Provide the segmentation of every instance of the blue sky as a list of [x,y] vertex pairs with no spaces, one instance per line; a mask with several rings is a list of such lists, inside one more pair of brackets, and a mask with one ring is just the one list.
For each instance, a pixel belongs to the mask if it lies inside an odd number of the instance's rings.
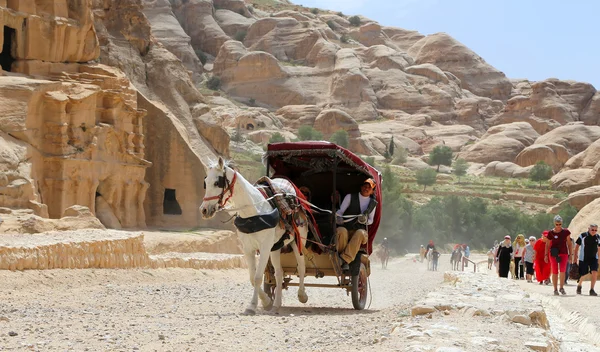
[[416,30],[425,35],[443,31],[460,41],[510,78],[525,78],[535,81],[553,77],[591,83],[600,91],[600,1],[592,0],[568,1],[564,0],[363,0],[291,0],[296,4],[340,11],[348,15],[361,14],[384,25]]

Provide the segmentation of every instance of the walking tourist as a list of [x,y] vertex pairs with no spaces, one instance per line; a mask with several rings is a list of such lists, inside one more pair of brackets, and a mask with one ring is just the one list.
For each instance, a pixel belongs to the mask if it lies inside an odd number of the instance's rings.
[[548,231],[543,231],[541,238],[535,241],[534,248],[534,264],[535,276],[540,285],[545,284],[543,283],[549,284],[550,271],[551,271],[550,264],[545,262],[546,244],[548,241],[547,237],[548,235]]
[[600,236],[597,235],[598,228],[598,224],[590,224],[587,231],[580,234],[577,240],[574,253],[575,255],[573,262],[575,264],[578,260],[580,277],[576,290],[577,294],[581,294],[584,277],[589,275],[589,278],[591,282],[589,294],[591,296],[598,296],[594,289],[597,278],[598,264],[598,260],[600,252]]
[[512,239],[508,235],[504,237],[504,241],[500,243],[497,251],[496,258],[498,262],[499,273],[499,277],[508,278],[508,274],[510,269],[510,263],[512,258],[513,252],[513,248],[510,240]]
[[532,282],[532,278],[534,274],[534,248],[535,242],[536,240],[534,236],[531,236],[528,241],[528,243],[525,248],[525,253],[523,259],[525,263],[526,275],[527,282],[531,283]]
[[567,262],[571,260],[572,262],[573,254],[572,242],[570,240],[570,231],[562,227],[562,219],[559,214],[554,217],[554,228],[548,232],[548,242],[546,243],[545,262],[549,262],[551,266],[552,280],[554,291],[554,295],[559,295],[559,291],[562,295],[566,295],[564,288],[566,272]]
[[523,266],[523,261],[522,261],[525,250],[526,245],[524,237],[521,233],[516,238],[513,244],[514,252],[515,277],[515,279],[524,279]]
[[488,262],[488,270],[491,270],[494,262],[495,254],[495,248],[489,248],[491,249],[487,252]]

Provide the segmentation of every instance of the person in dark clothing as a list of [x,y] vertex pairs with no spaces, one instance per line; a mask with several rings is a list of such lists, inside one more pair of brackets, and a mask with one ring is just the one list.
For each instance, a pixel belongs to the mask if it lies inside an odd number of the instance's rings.
[[499,277],[507,278],[510,270],[510,263],[512,259],[513,249],[510,236],[504,236],[504,240],[499,246],[496,255],[496,259],[498,262],[498,269]]
[[588,274],[591,281],[589,296],[598,296],[594,289],[597,277],[598,265],[598,260],[600,252],[600,236],[597,235],[598,228],[597,224],[592,224],[588,227],[588,231],[580,234],[577,240],[574,253],[575,255],[573,262],[579,264],[580,279],[576,290],[577,294],[581,294],[582,288],[582,281],[586,280]]
[[[338,225],[336,230],[337,240],[337,250],[342,264],[341,267],[344,271],[349,270],[349,263],[354,260],[361,246],[366,244],[368,240],[367,226],[373,223],[377,202],[372,195],[376,186],[374,179],[366,179],[362,185],[359,193],[353,193],[345,196],[336,217]],[[345,223],[342,216],[355,215],[357,217]]]

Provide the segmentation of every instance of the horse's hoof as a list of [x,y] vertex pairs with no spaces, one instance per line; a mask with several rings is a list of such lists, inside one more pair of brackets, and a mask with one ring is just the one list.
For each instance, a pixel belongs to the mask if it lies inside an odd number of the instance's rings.
[[308,296],[305,292],[304,294],[299,293],[298,296],[299,301],[302,303],[306,303],[308,300]]
[[263,300],[263,306],[264,310],[269,311],[273,308],[273,302],[274,304],[273,300],[269,299],[269,302],[265,304]]
[[243,315],[249,316],[253,316],[257,313],[255,311],[249,308],[244,311]]

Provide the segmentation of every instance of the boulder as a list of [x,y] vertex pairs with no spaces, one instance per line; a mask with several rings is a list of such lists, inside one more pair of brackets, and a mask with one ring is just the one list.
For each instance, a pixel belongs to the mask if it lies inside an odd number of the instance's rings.
[[223,31],[229,36],[234,37],[238,33],[243,32],[247,32],[249,27],[256,21],[255,19],[246,17],[230,10],[226,9],[219,9],[215,11],[215,18]]
[[251,17],[252,15],[248,9],[246,4],[244,0],[213,0],[214,8],[218,10],[222,9],[230,11],[240,15],[244,17]]
[[291,17],[269,17],[259,19],[249,27],[244,42],[250,51],[264,51],[269,53],[279,60],[284,61],[290,61],[295,60],[304,61],[318,41],[326,38],[325,29],[320,29],[303,26],[299,21]]
[[405,167],[413,171],[416,171],[424,169],[431,168],[432,167],[421,159],[412,157],[408,157],[406,162],[402,165]]
[[474,96],[476,97],[469,97],[458,100],[455,105],[456,117],[457,123],[470,126],[480,131],[485,131],[491,119],[503,110],[504,105],[501,101],[488,98]]
[[565,167],[570,169],[583,168],[592,168],[600,162],[600,138],[594,142],[587,148],[583,151],[576,155],[572,157],[566,162]]
[[217,121],[211,113],[206,113],[198,116],[194,116],[194,123],[199,133],[207,140],[208,140],[218,154],[229,158],[230,152],[229,146],[230,144],[230,137],[228,133]]
[[414,60],[409,55],[404,52],[395,50],[385,45],[372,45],[374,46],[354,48],[355,51],[360,57],[366,66],[373,69],[377,68],[381,70],[386,70],[395,69],[404,70],[413,64]]
[[584,208],[588,204],[600,197],[600,186],[593,186],[571,193],[567,198],[551,208],[550,208],[548,212],[557,214],[565,204],[569,204],[579,210]]
[[511,162],[505,162],[493,161],[486,165],[483,174],[486,176],[500,177],[513,178],[527,178],[533,166],[526,167],[522,167],[518,165]]
[[400,50],[394,43],[387,35],[379,24],[375,22],[370,22],[362,25],[357,29],[350,31],[350,36],[355,40],[365,46],[369,47],[375,45],[384,45],[389,47],[395,50]]
[[571,124],[559,127],[539,137],[535,142],[536,145],[553,143],[561,145],[567,149],[570,155],[575,155],[583,151],[600,138],[600,126],[590,126],[579,123]]
[[255,131],[248,133],[248,139],[258,144],[263,145],[267,145],[269,142],[271,137],[276,133],[280,133],[284,138],[287,143],[297,138],[297,136],[291,132],[278,130],[258,130],[260,131]]
[[409,114],[402,111],[396,110],[391,110],[379,109],[378,111],[380,115],[386,119],[395,120],[403,124],[417,127],[424,126],[429,126],[432,124],[432,120],[430,116],[425,114]]
[[580,119],[582,121],[587,125],[600,125],[600,92],[596,92],[590,100],[588,104],[584,109],[581,114]]
[[432,306],[422,305],[416,305],[411,308],[411,316],[415,316],[428,314],[436,312],[437,310],[436,308]]
[[276,116],[281,117],[284,126],[297,130],[301,126],[305,125],[312,126],[317,116],[318,116],[322,109],[321,109],[315,105],[287,105],[277,110],[275,113]]
[[74,205],[65,209],[63,213],[62,217],[95,217],[87,206],[75,205]]
[[187,70],[194,73],[195,79],[200,80],[199,76],[203,71],[203,67],[199,59],[191,45],[191,38],[186,33],[171,10],[171,3],[167,0],[143,0],[143,14],[147,17],[151,27],[153,36],[159,41],[184,64]]
[[572,169],[568,170],[562,171],[554,175],[551,179],[552,187],[569,193],[577,191],[598,184],[598,175],[597,171],[593,169]]
[[480,57],[468,48],[456,40],[445,33],[436,33],[425,37],[416,42],[408,49],[408,53],[414,58],[416,64],[421,64],[430,63],[440,68],[441,70],[450,72],[459,78],[463,87],[476,95],[501,100],[507,100],[511,93],[512,85],[503,73],[494,68],[488,64]]
[[598,224],[598,219],[600,219],[600,198],[597,198],[588,204],[583,207],[572,220],[569,225],[569,229],[571,232],[571,237],[576,240],[581,232],[587,231],[590,224]]
[[483,135],[481,139],[472,145],[464,147],[457,156],[471,162],[488,163],[494,161],[498,161],[513,162],[518,154],[526,147],[532,144],[539,135],[536,132],[528,123],[522,122],[496,126],[492,127]]
[[346,131],[348,135],[349,148],[353,151],[357,149],[354,144],[360,143],[358,140],[361,135],[357,122],[348,114],[338,109],[329,109],[327,110],[323,110],[316,118],[313,127],[322,133],[325,140],[329,140],[332,134],[340,130]]
[[414,44],[426,36],[416,31],[410,30],[394,27],[382,27],[383,31],[397,47],[404,51],[408,51]]
[[442,70],[433,64],[426,63],[424,64],[416,65],[406,68],[405,72],[410,74],[424,76],[435,82],[449,83],[449,79]]
[[559,171],[568,160],[570,156],[566,148],[561,145],[553,143],[548,144],[534,144],[524,149],[516,156],[515,160],[516,164],[524,167],[537,164],[535,163],[542,161],[551,166],[554,171]]
[[231,39],[221,28],[213,16],[213,0],[191,0],[189,1],[180,1],[174,2],[172,9],[182,27],[191,38],[191,42],[194,49],[203,51],[217,57],[221,45]]
[[571,81],[561,81],[554,79],[549,79],[541,82],[529,83],[528,81],[520,82],[518,88],[513,92],[513,96],[508,100],[504,111],[496,119],[496,123],[504,123],[516,121],[526,121],[531,123],[538,133],[543,134],[561,125],[580,120],[580,116],[594,95],[595,89],[590,84]]

